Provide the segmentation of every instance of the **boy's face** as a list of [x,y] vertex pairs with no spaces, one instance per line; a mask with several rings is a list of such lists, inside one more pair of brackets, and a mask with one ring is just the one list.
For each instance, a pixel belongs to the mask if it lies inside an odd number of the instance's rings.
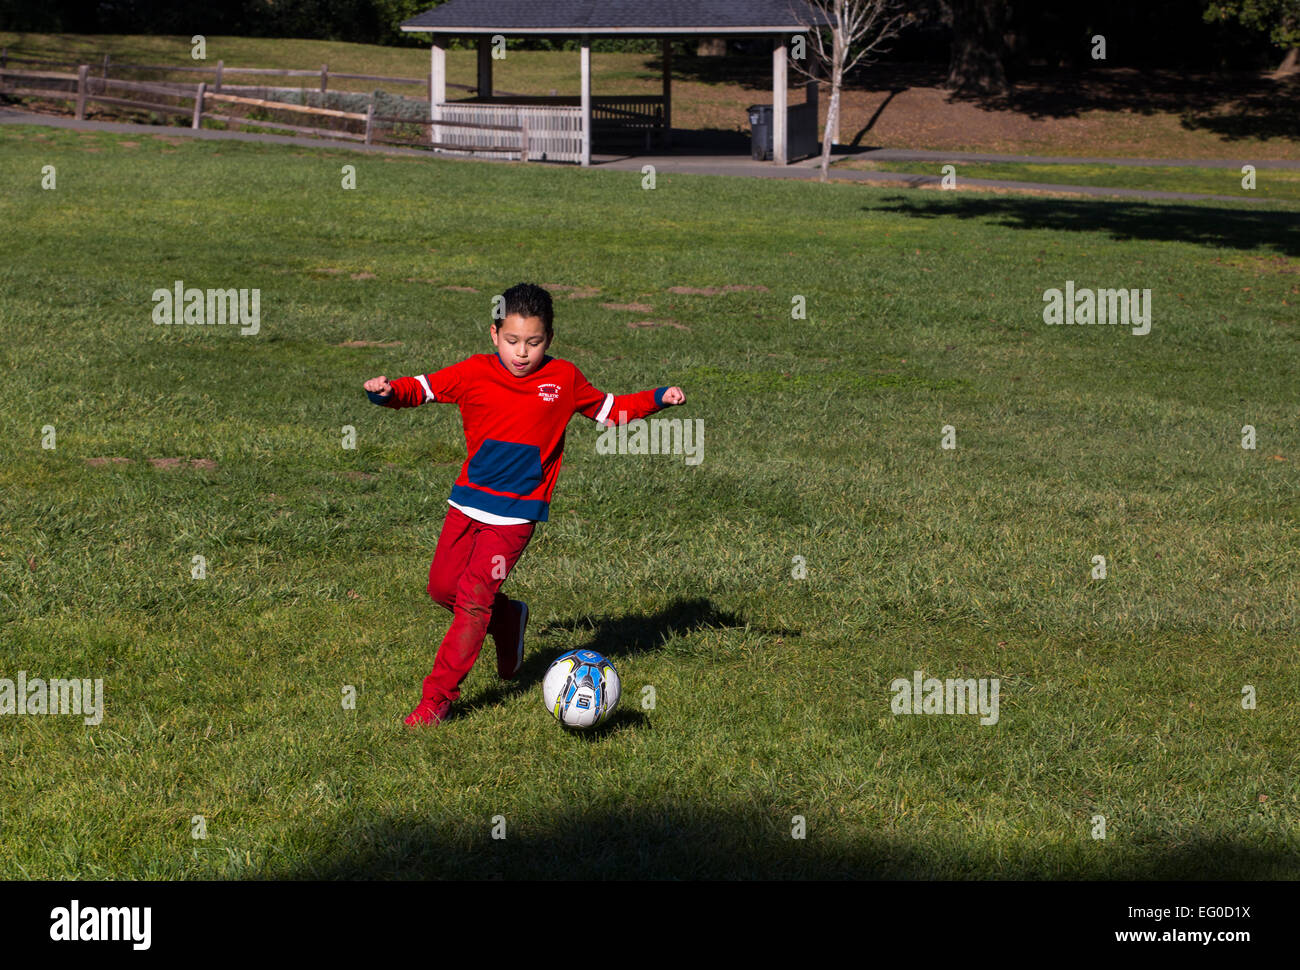
[[500,324],[491,327],[491,336],[501,362],[512,375],[522,378],[528,376],[540,367],[550,342],[546,335],[544,324],[540,317],[524,317],[516,313],[507,315]]

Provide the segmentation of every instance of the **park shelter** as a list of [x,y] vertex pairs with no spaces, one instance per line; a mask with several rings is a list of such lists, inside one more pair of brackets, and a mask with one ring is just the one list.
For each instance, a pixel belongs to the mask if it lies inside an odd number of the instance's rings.
[[[790,107],[787,103],[787,72],[790,43],[819,18],[803,0],[497,0],[450,0],[402,23],[402,31],[427,34],[432,42],[430,85],[431,143],[502,150],[505,144],[520,145],[518,132],[509,143],[498,126],[519,126],[529,157],[591,164],[593,129],[642,130],[647,142],[657,137],[665,151],[671,148],[672,88],[672,39],[734,37],[770,39],[772,47],[773,163],[787,164]],[[544,97],[495,94],[493,87],[493,39],[522,37],[577,38],[580,44],[581,95],[577,97]],[[655,96],[593,95],[591,88],[591,42],[593,38],[659,39],[662,46],[662,94]],[[475,96],[456,101],[447,101],[446,43],[455,36],[477,40],[477,86]],[[816,127],[815,84],[809,83],[809,102],[794,109],[813,112],[812,127]]]

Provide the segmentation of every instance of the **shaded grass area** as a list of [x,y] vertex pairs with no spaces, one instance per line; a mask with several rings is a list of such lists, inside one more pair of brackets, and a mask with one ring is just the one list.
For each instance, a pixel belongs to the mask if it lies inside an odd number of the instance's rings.
[[[539,877],[589,877],[1122,878],[1296,878],[1295,634],[1299,600],[1295,485],[1296,261],[1294,215],[1268,202],[1253,208],[907,196],[860,186],[664,175],[646,192],[639,175],[4,127],[0,315],[9,380],[0,385],[0,675],[103,677],[105,718],[0,716],[0,873],[21,878]],[[422,373],[487,349],[492,296],[522,278],[556,286],[556,344],[599,388],[620,392],[680,382],[689,402],[665,415],[705,421],[704,460],[596,453],[594,425],[573,422],[552,513],[507,583],[533,609],[528,658],[518,681],[498,682],[489,657],[471,673],[455,716],[436,732],[401,728],[448,619],[423,593],[429,561],[463,451],[458,414],[437,406],[395,413],[370,406],[359,386],[368,376]],[[595,736],[565,734],[541,708],[539,683],[551,657],[587,645],[616,662],[626,690],[616,721]],[[1153,331],[1043,325],[1042,293],[1065,282],[1153,289]],[[261,330],[154,325],[152,293],[181,279],[189,287],[260,287]],[[891,714],[891,681],[927,675],[1000,679],[1000,719]],[[341,165],[357,165],[357,189],[341,189]],[[45,164],[58,170],[57,190],[39,188]],[[1258,448],[1241,448],[1243,424],[1257,428]]]

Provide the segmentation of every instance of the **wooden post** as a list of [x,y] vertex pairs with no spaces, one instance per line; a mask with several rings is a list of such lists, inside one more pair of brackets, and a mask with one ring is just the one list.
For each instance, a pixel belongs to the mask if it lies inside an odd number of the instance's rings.
[[373,100],[367,107],[365,123],[364,144],[368,145],[372,145],[372,129],[374,113],[374,105]]
[[591,145],[591,50],[589,35],[583,34],[581,38],[580,62],[581,66],[581,114],[582,136],[581,166],[590,167]]
[[192,129],[200,129],[204,102],[206,90],[206,82],[200,82],[197,87],[191,126]]
[[663,139],[663,146],[666,151],[671,147],[671,74],[672,52],[671,39],[665,36],[662,40],[663,88],[663,122],[664,126]]
[[78,66],[78,77],[77,92],[75,112],[75,119],[79,121],[84,120],[87,90],[88,84],[88,65],[82,65]]
[[521,161],[526,163],[529,159],[529,139],[530,135],[527,123],[526,116],[521,116],[521,125],[522,129],[521,138],[522,143],[521,154]]
[[[440,118],[441,106],[446,100],[446,51],[439,37],[433,33],[432,38],[430,78],[430,121],[436,121]],[[440,141],[440,132],[437,125],[430,125],[430,144]]]
[[219,59],[216,70],[215,91],[221,92],[224,61]]
[[493,93],[493,67],[489,37],[483,36],[477,40],[477,96],[481,99],[491,98]]
[[110,55],[109,53],[104,53],[101,77],[107,80],[109,71]]
[[787,49],[784,36],[778,34],[773,41],[773,162],[778,165],[787,165]]
[[320,91],[322,94],[326,93],[328,77],[328,65],[323,63],[321,70]]

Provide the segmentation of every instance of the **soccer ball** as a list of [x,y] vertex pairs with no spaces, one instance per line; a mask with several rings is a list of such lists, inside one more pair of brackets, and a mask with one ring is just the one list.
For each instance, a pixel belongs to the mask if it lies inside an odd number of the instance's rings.
[[580,649],[562,655],[553,662],[544,677],[542,687],[544,705],[566,727],[580,729],[592,728],[608,720],[619,700],[621,691],[619,675],[611,663],[600,654],[590,650]]

